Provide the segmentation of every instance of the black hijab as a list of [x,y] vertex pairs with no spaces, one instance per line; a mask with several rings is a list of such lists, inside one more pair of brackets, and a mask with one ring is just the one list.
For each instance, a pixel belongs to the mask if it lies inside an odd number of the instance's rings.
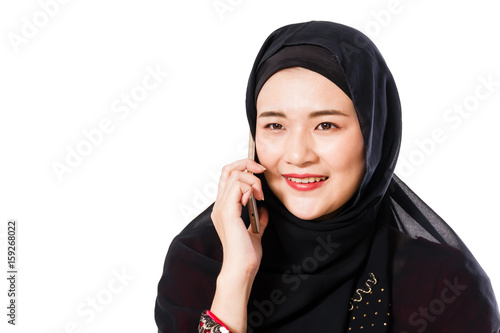
[[[257,56],[249,78],[246,97],[246,109],[251,132],[255,137],[256,115],[256,95],[267,78],[281,68],[300,66],[316,71],[333,81],[351,98],[357,114],[364,140],[366,157],[366,171],[359,189],[338,215],[318,221],[301,220],[289,212],[270,190],[265,180],[261,177],[266,198],[264,203],[270,214],[269,224],[262,238],[263,258],[252,289],[248,306],[248,332],[391,332],[393,307],[394,267],[404,267],[404,257],[410,257],[419,247],[408,247],[402,258],[395,256],[396,249],[403,242],[394,240],[394,230],[408,239],[420,237],[429,241],[425,246],[433,253],[436,242],[460,254],[460,259],[480,284],[477,292],[485,300],[489,327],[498,327],[498,312],[489,280],[468,250],[452,229],[393,174],[401,141],[401,109],[397,90],[392,76],[377,48],[367,37],[353,28],[330,22],[313,21],[285,26],[272,33],[265,42]],[[195,328],[200,311],[210,306],[222,260],[221,244],[210,220],[211,206],[184,229],[173,241],[166,259],[155,311],[156,321],[161,332],[186,332]],[[411,311],[421,305],[420,300],[407,300]],[[242,218],[248,225],[248,215],[244,209]],[[283,61],[284,65],[277,65],[273,59]],[[319,51],[311,56],[311,48]]]
[[[356,332],[356,326],[350,325],[349,320],[365,310],[358,301],[355,306],[352,299],[363,297],[354,295],[356,289],[364,287],[377,290],[376,313],[390,313],[390,285],[388,267],[389,254],[388,245],[388,219],[381,207],[395,167],[401,139],[401,114],[399,98],[393,78],[378,50],[366,37],[355,30],[342,25],[328,22],[310,22],[286,26],[272,33],[261,48],[253,67],[247,88],[246,102],[247,116],[252,133],[255,137],[256,111],[256,97],[266,79],[282,68],[301,66],[317,72],[328,78],[338,86],[352,99],[359,121],[365,143],[366,163],[366,172],[358,191],[341,213],[332,218],[315,221],[304,221],[292,215],[270,191],[265,180],[261,177],[265,189],[266,205],[270,214],[270,223],[262,239],[264,252],[259,272],[254,283],[249,304],[249,327],[271,332],[284,332],[292,328],[297,331],[345,332],[349,327]],[[390,318],[386,315],[369,318],[379,332],[386,332]],[[277,302],[270,302],[272,293],[283,295]],[[265,313],[262,302],[274,311]]]

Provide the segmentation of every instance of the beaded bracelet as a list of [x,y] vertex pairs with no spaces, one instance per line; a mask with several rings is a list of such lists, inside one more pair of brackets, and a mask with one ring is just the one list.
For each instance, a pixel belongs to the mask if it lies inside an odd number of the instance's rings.
[[231,333],[227,327],[211,312],[211,311],[207,310],[202,313],[198,329],[198,333]]

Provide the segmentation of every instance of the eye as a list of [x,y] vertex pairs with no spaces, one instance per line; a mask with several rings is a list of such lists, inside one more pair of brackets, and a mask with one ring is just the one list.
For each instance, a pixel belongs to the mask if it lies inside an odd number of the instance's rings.
[[269,128],[271,130],[282,130],[284,128],[281,124],[275,123],[270,123],[265,126],[265,128]]
[[329,130],[336,128],[337,128],[333,123],[327,122],[322,122],[324,123],[320,123],[317,127],[317,129],[322,130],[324,131]]

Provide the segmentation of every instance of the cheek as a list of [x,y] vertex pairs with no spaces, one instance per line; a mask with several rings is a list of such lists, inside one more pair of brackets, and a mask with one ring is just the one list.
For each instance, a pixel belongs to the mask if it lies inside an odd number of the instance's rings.
[[319,146],[325,148],[321,150],[321,155],[328,165],[336,172],[342,172],[350,174],[356,173],[354,174],[364,173],[365,163],[365,154],[364,143],[361,136],[355,135],[348,135],[337,141]]
[[278,163],[281,155],[281,151],[280,146],[278,142],[269,140],[264,137],[260,136],[257,133],[256,138],[256,152],[260,163],[268,169],[272,166],[276,166]]

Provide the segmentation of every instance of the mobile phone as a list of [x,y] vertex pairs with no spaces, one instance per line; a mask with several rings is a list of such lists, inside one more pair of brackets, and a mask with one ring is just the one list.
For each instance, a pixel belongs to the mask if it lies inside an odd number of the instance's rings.
[[[250,223],[252,227],[252,231],[255,233],[259,233],[260,231],[260,224],[259,219],[258,210],[255,197],[254,198],[253,192],[250,196],[249,203],[247,204],[250,221]],[[254,160],[255,160],[255,143],[251,133],[250,132],[249,137],[248,158]]]

